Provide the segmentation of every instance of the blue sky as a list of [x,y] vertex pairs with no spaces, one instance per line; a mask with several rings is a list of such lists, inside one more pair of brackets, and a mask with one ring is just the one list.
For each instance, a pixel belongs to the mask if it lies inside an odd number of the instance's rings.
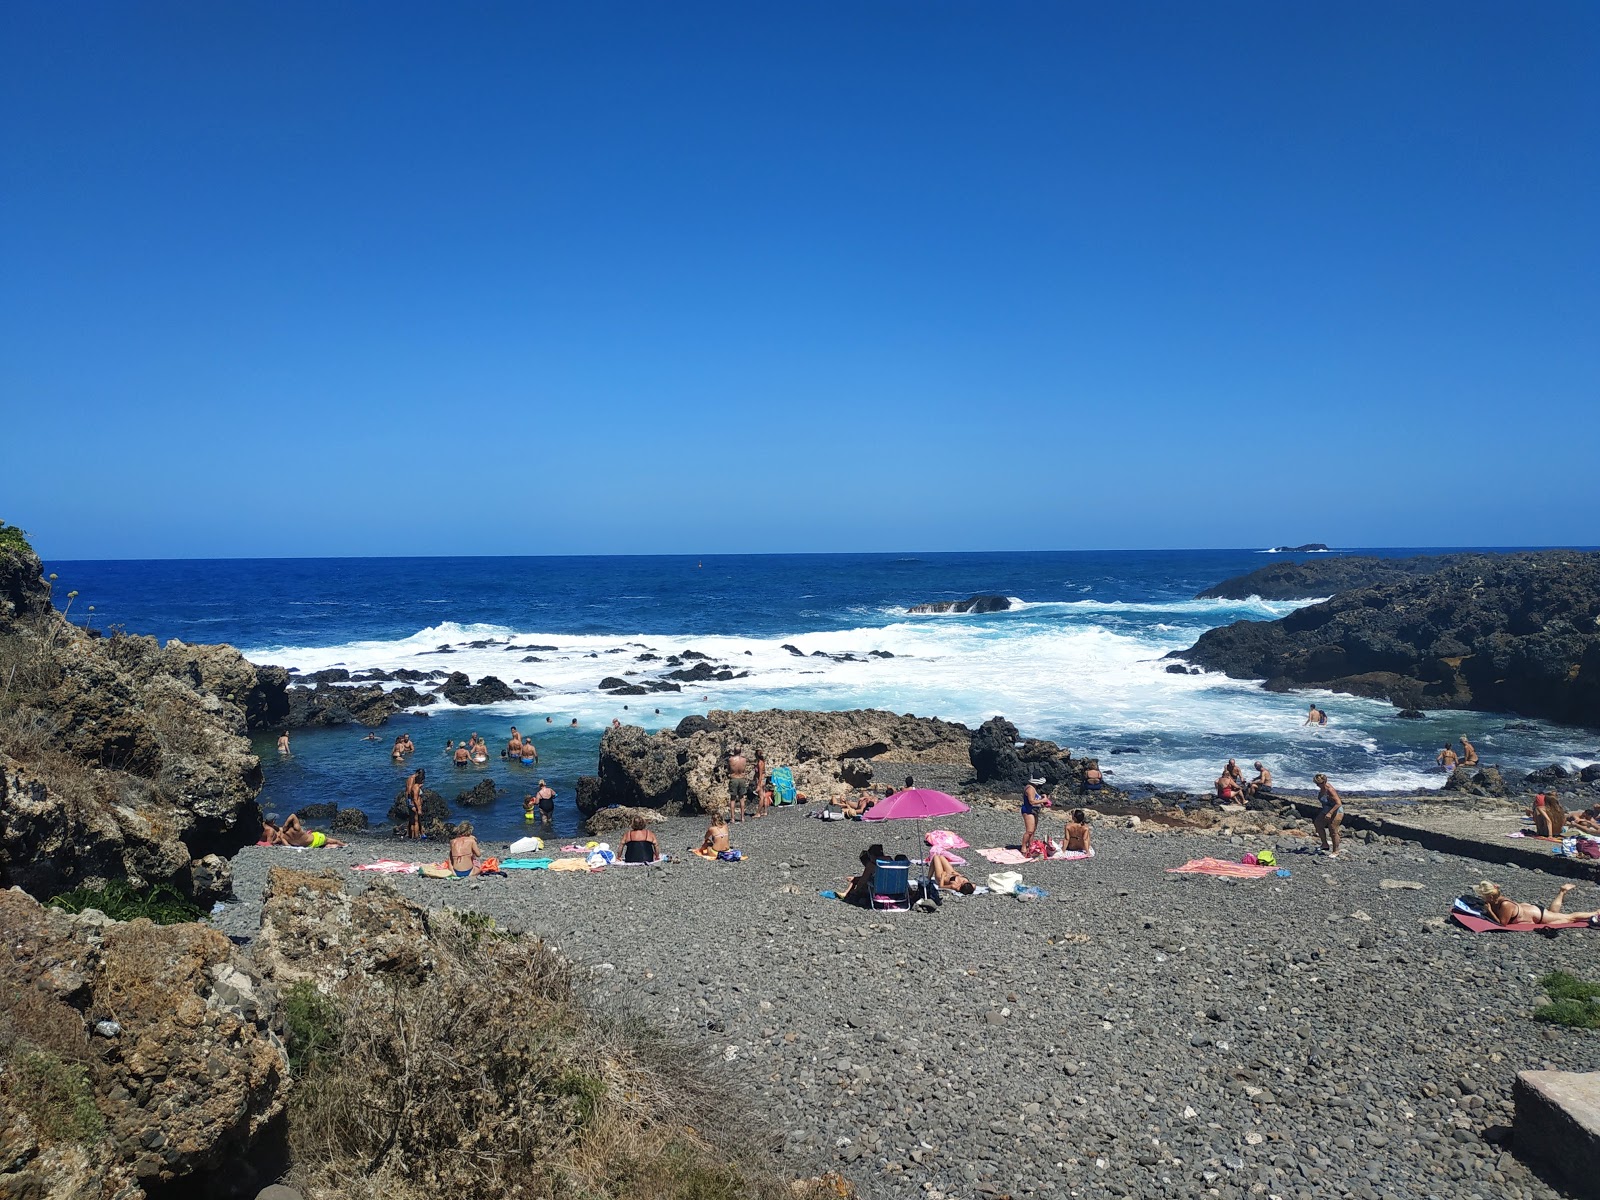
[[14,3],[0,13],[0,518],[27,528],[48,557],[1250,546],[1311,539],[1352,546],[1596,543],[1600,380],[1600,6],[1587,3],[1242,3],[374,4]]

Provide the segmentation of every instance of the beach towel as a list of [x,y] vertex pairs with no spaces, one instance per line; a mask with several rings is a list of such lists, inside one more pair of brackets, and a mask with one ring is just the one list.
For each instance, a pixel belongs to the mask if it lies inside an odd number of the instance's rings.
[[796,803],[796,788],[791,768],[787,766],[780,766],[771,771],[771,780],[775,805],[789,805]]
[[509,858],[501,861],[499,865],[502,870],[541,870],[548,869],[554,860],[547,858]]
[[950,849],[970,848],[968,843],[953,831],[938,829],[927,833],[924,840],[929,847],[938,852],[943,852]]
[[1052,861],[1076,861],[1094,857],[1093,849],[1086,852],[1059,850],[1047,859],[1039,858],[1028,858],[1018,849],[1006,847],[984,848],[976,852],[991,862],[1001,865],[1021,865],[1029,862]]
[[1561,925],[1554,926],[1522,922],[1507,926],[1467,912],[1456,910],[1449,914],[1456,922],[1472,933],[1495,932],[1518,932],[1541,931],[1560,932],[1564,930],[1591,930],[1595,927],[1585,924]]
[[925,864],[931,861],[931,857],[935,854],[942,856],[952,865],[967,865],[967,860],[949,848],[942,850],[931,850],[929,855],[919,861]]
[[396,860],[381,860],[368,864],[352,864],[351,869],[383,874],[407,874],[416,873],[423,864],[412,862],[404,862]]
[[1278,868],[1271,865],[1252,865],[1224,861],[1209,857],[1192,860],[1180,867],[1168,868],[1166,873],[1194,873],[1229,877],[1254,879],[1278,874]]
[[435,864],[423,864],[419,869],[419,873],[424,877],[436,879],[450,879],[455,877],[452,869]]
[[547,869],[553,872],[569,872],[580,871],[587,872],[590,868],[587,860],[583,858],[558,858],[551,862]]

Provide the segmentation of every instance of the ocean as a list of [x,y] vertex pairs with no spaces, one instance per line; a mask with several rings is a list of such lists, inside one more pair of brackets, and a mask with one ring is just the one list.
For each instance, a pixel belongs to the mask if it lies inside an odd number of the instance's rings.
[[[557,834],[576,833],[575,779],[595,771],[600,735],[613,719],[659,729],[711,708],[882,709],[975,723],[1002,713],[1022,731],[1097,757],[1118,786],[1207,790],[1226,759],[1265,760],[1283,786],[1304,788],[1322,770],[1346,791],[1393,791],[1440,784],[1433,758],[1441,744],[1466,732],[1487,762],[1523,769],[1600,760],[1600,733],[1490,714],[1437,712],[1420,721],[1399,719],[1390,704],[1325,693],[1272,694],[1249,682],[1169,673],[1162,658],[1218,624],[1283,616],[1300,602],[1195,600],[1195,592],[1276,559],[1252,550],[662,557],[520,557],[52,562],[58,596],[77,589],[73,618],[188,642],[231,642],[252,660],[310,672],[329,667],[462,671],[535,686],[534,698],[475,708],[441,704],[393,719],[370,742],[363,727],[293,731],[291,757],[280,760],[272,733],[256,739],[267,772],[262,805],[281,814],[313,801],[355,806],[382,820],[412,765],[427,765],[431,784],[449,799],[488,774],[505,793],[493,806],[464,813],[491,839],[523,834],[521,799],[544,777],[558,793]],[[644,697],[609,697],[595,686],[606,676],[658,675],[663,665],[638,656],[703,653],[747,676]],[[479,731],[497,752],[514,724],[534,737],[541,758],[536,769],[500,761],[467,770],[450,766],[443,745]],[[1014,598],[1012,610],[988,615],[912,615],[910,605],[992,592]],[[392,763],[388,747],[405,730],[419,747],[410,765]],[[1327,727],[1307,729],[1302,720],[1312,698],[1331,714]],[[1439,550],[1350,550],[1396,557]]]

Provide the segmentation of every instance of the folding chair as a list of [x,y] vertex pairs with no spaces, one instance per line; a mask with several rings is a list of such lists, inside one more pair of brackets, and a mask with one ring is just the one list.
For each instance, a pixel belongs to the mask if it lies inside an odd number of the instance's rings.
[[910,907],[910,862],[902,860],[876,860],[872,893],[872,909],[889,908],[897,904],[904,910]]

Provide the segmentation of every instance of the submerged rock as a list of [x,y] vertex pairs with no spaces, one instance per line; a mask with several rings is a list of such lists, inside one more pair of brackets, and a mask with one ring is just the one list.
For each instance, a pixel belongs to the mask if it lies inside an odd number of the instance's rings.
[[910,607],[908,611],[913,614],[966,613],[981,614],[1005,611],[1011,609],[1011,600],[1005,596],[990,594],[980,594],[958,601],[941,601],[920,603]]

